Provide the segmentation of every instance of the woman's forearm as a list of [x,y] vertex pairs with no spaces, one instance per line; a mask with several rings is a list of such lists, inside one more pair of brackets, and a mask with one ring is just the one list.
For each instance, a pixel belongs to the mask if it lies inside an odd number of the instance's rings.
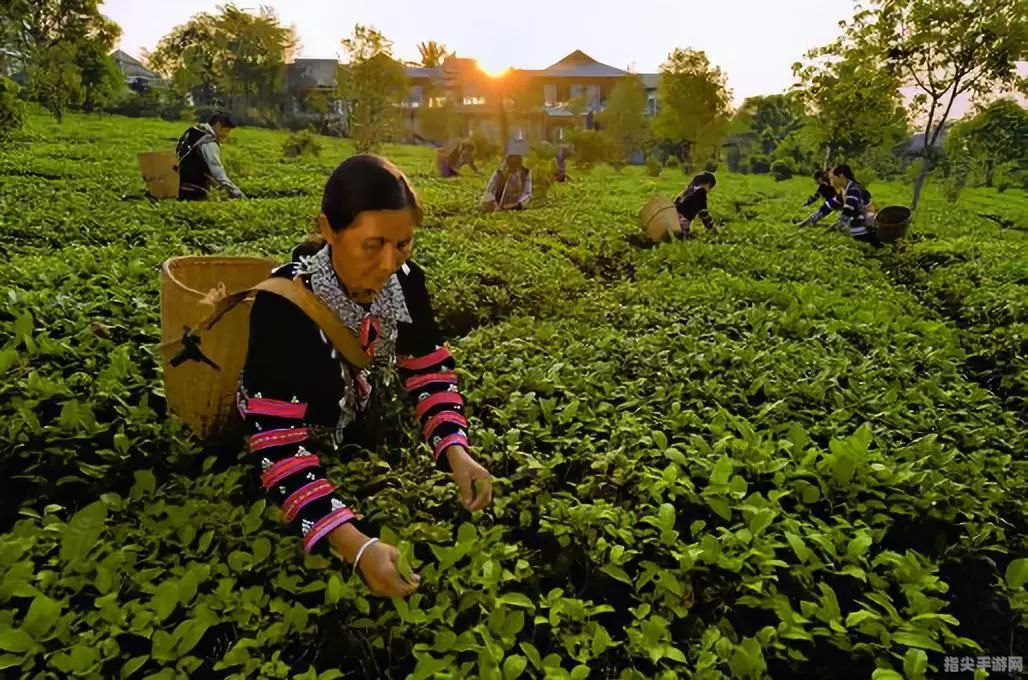
[[333,549],[337,552],[349,563],[353,563],[360,548],[369,538],[355,526],[353,522],[347,522],[347,523],[335,529],[329,534],[328,539]]

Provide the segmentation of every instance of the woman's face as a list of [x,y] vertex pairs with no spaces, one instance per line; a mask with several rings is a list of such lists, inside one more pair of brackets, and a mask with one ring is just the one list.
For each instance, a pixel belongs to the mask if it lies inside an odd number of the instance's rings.
[[833,186],[838,189],[843,189],[847,183],[848,180],[842,175],[836,175],[834,171],[829,174],[830,181]]
[[331,247],[333,268],[353,300],[368,305],[385,286],[389,279],[411,255],[415,219],[413,209],[406,208],[398,210],[367,211],[360,213],[351,225],[338,232],[332,230],[325,215],[318,216],[321,235]]

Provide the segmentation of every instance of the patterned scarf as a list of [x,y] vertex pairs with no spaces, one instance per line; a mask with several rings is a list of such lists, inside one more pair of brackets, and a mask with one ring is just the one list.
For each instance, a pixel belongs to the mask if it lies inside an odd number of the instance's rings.
[[[341,442],[344,429],[368,408],[374,381],[384,387],[389,385],[395,376],[395,346],[398,333],[398,324],[412,322],[398,277],[394,273],[368,308],[354,301],[345,292],[332,264],[330,247],[326,245],[313,255],[301,258],[296,273],[309,276],[313,292],[328,304],[344,324],[359,335],[362,347],[373,361],[366,369],[358,370],[350,366],[333,349],[332,354],[341,364],[341,373],[347,390],[340,400],[340,420],[336,428],[337,445]],[[321,332],[322,340],[329,344],[326,336]]]

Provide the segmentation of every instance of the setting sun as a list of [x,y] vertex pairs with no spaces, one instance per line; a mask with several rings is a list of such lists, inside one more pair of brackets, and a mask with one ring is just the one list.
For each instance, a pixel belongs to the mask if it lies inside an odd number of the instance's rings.
[[510,65],[501,67],[491,64],[483,63],[479,60],[478,65],[479,69],[491,78],[499,78],[507,74],[511,69]]

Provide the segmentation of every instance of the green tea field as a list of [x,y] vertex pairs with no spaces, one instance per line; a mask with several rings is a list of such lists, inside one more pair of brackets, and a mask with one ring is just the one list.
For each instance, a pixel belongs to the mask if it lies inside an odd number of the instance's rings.
[[[637,212],[653,194],[675,195],[690,179],[679,169],[652,178],[641,168],[578,170],[525,212],[483,216],[474,211],[485,178],[437,179],[431,149],[392,145],[383,151],[409,175],[427,210],[414,246],[461,373],[476,455],[495,477],[495,504],[475,518],[460,506],[450,477],[435,470],[415,428],[391,430],[387,450],[332,464],[329,472],[362,515],[365,532],[410,545],[423,585],[407,600],[376,599],[339,559],[307,556],[259,493],[256,470],[244,447],[200,448],[165,410],[159,352],[159,264],[186,254],[270,255],[283,260],[313,228],[325,179],[352,150],[346,140],[324,138],[320,158],[283,159],[284,133],[240,128],[222,151],[229,173],[251,200],[187,204],[145,201],[135,154],[173,146],[185,124],[73,113],[61,124],[33,115],[25,139],[0,151],[0,584],[0,678],[573,678],[807,678],[911,680],[944,676],[946,657],[1028,657],[1028,197],[1022,192],[969,189],[953,204],[930,184],[907,241],[878,251],[828,230],[794,228],[814,182],[719,172],[710,209],[723,228],[682,243],[645,247]],[[877,181],[868,185],[879,205],[909,203],[908,185]]]

